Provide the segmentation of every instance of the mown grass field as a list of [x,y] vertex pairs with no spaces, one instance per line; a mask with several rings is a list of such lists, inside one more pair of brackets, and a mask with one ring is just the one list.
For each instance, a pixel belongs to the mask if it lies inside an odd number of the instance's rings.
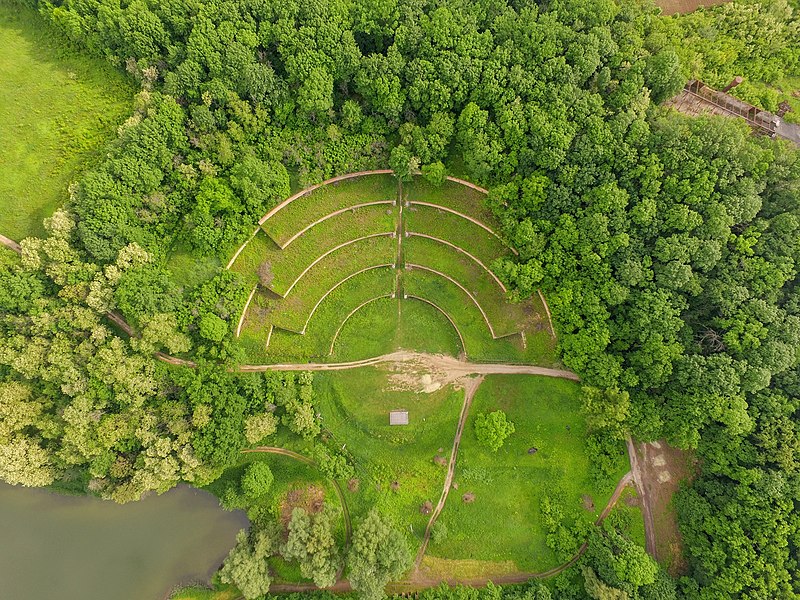
[[375,175],[350,179],[325,186],[295,200],[286,207],[273,215],[262,227],[277,243],[282,244],[306,226],[338,210],[357,204],[369,202],[396,201],[397,195],[397,181],[392,175]]
[[44,235],[42,221],[68,199],[68,185],[101,154],[104,146],[115,137],[117,128],[132,111],[133,85],[111,65],[73,50],[60,33],[49,27],[34,10],[3,1],[0,6],[0,144],[0,233],[17,240],[33,235]]
[[[519,570],[534,572],[549,569],[560,562],[545,544],[546,533],[541,523],[540,503],[543,495],[549,495],[563,506],[566,514],[590,523],[598,516],[612,494],[615,483],[598,488],[589,477],[590,459],[584,445],[586,430],[580,413],[579,384],[565,380],[531,376],[496,375],[487,377],[476,394],[462,440],[455,480],[459,488],[452,491],[440,518],[450,532],[445,542],[431,545],[429,554],[434,557],[483,561],[512,560]],[[474,421],[477,415],[502,409],[517,428],[498,452],[494,453],[479,444],[474,432]],[[625,450],[621,444],[618,474],[621,478],[629,467]],[[584,494],[591,497],[595,508],[591,511],[584,508],[582,498]],[[474,503],[464,503],[461,496],[466,493],[475,493]],[[527,452],[534,447],[538,450],[534,455]]]

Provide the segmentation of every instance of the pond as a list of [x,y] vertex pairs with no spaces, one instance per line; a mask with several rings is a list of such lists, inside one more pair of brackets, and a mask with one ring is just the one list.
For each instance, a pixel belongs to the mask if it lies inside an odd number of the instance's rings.
[[45,490],[16,487],[0,483],[0,596],[17,600],[109,600],[162,600],[177,585],[195,581],[207,581],[234,545],[236,532],[249,524],[243,512],[224,512],[212,494],[182,485],[161,496],[149,497],[139,502],[120,505],[88,497],[62,496]]

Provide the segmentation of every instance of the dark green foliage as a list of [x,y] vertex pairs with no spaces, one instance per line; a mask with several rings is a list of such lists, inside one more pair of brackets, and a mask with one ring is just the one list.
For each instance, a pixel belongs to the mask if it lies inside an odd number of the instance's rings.
[[241,483],[241,487],[244,494],[252,501],[258,500],[268,493],[274,480],[274,476],[270,468],[266,463],[260,462],[254,462],[247,466],[242,476]]

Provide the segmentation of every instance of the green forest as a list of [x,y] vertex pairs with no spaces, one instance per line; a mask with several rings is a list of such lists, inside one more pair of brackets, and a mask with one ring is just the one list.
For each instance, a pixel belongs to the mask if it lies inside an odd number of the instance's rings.
[[[787,599],[800,597],[800,150],[786,142],[756,135],[740,120],[686,116],[660,105],[694,76],[718,88],[740,74],[746,81],[732,92],[771,111],[786,99],[800,112],[800,7],[797,0],[740,0],[683,16],[663,17],[650,0],[18,0],[73,51],[104,60],[129,81],[132,107],[105,148],[75,177],[63,205],[44,220],[44,236],[20,239],[21,253],[0,248],[0,478],[9,483],[130,502],[185,482],[212,490],[226,507],[247,509],[250,523],[214,580],[221,591],[233,585],[249,600],[268,594],[272,578],[306,580],[327,588],[344,575],[362,599],[377,600],[414,562],[408,536],[384,505],[361,505],[351,533],[337,504],[314,514],[296,507],[280,532],[268,490],[287,480],[278,461],[242,459],[242,448],[286,445],[313,459],[331,498],[353,477],[358,464],[316,417],[320,406],[338,403],[330,381],[308,372],[241,373],[247,352],[237,333],[253,282],[225,266],[268,211],[293,193],[331,177],[369,169],[391,169],[403,185],[422,178],[435,189],[449,174],[488,188],[485,208],[511,250],[490,265],[517,303],[545,296],[558,338],[554,360],[578,375],[593,480],[613,490],[625,438],[659,440],[696,453],[697,473],[672,499],[683,541],[685,569],[674,577],[648,557],[622,513],[595,527],[542,500],[548,549],[566,562],[586,539],[589,548],[575,566],[549,579],[515,586],[436,588],[419,593],[422,599]],[[501,412],[499,442],[514,431]],[[0,213],[16,200],[3,197]]]

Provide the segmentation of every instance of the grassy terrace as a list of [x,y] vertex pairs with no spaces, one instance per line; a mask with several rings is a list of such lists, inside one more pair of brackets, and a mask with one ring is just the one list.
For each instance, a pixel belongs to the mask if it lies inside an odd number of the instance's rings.
[[[270,288],[283,296],[290,287],[306,268],[326,253],[343,244],[370,235],[383,234],[387,244],[391,242],[390,235],[395,231],[394,210],[387,214],[385,206],[372,206],[341,214],[321,223],[304,234],[283,250],[274,245],[262,254],[261,262],[270,262],[274,276]],[[334,252],[348,251],[346,246]],[[375,264],[388,261],[379,259]],[[356,244],[368,242],[365,240]]]
[[366,305],[351,317],[342,329],[334,347],[334,352],[330,359],[337,361],[351,361],[384,354],[400,349],[413,350],[435,354],[458,356],[461,351],[459,339],[451,324],[439,311],[425,303],[414,300],[382,299]]
[[395,275],[392,269],[373,269],[348,280],[329,294],[321,304],[310,321],[305,336],[279,329],[273,329],[268,348],[266,345],[270,327],[286,317],[278,309],[281,301],[262,291],[256,294],[246,316],[240,339],[246,350],[246,361],[254,363],[263,363],[283,361],[327,360],[333,337],[347,315],[365,301],[384,295],[391,295],[394,291]]
[[506,295],[496,280],[482,267],[466,255],[447,245],[423,237],[409,236],[404,241],[404,256],[406,263],[416,264],[432,268],[448,275],[465,287],[478,301],[486,313],[497,335],[517,332],[526,326],[528,320],[524,305],[507,302]]
[[[315,305],[330,291],[327,297],[335,293],[337,289],[349,285],[351,293],[362,289],[366,292],[383,288],[381,282],[394,279],[393,267],[377,267],[361,272],[363,268],[390,261],[394,258],[390,252],[379,256],[378,251],[382,250],[377,243],[391,238],[373,238],[368,240],[371,250],[366,243],[352,244],[364,252],[356,252],[357,258],[348,259],[340,264],[331,265],[319,263],[301,281],[288,297],[278,302],[273,321],[276,326],[293,331],[302,331]],[[342,319],[347,315],[343,313]]]
[[[591,522],[598,516],[612,494],[616,482],[598,488],[588,476],[590,458],[584,445],[585,425],[580,413],[579,384],[563,380],[542,377],[497,375],[487,377],[476,394],[462,440],[455,480],[460,486],[450,494],[441,518],[449,530],[448,538],[441,544],[431,546],[429,554],[440,558],[494,561],[500,557],[512,559],[519,570],[540,571],[556,566],[560,562],[546,546],[540,511],[541,498],[547,494],[561,505],[567,518]],[[503,409],[517,429],[496,454],[479,445],[474,433],[474,420],[479,413]],[[618,479],[629,469],[623,445],[620,445]],[[462,493],[475,493],[475,501],[470,504],[462,503]],[[589,496],[594,505],[593,511],[584,507],[582,495]],[[527,453],[532,446],[539,450],[534,454]]]
[[462,184],[446,181],[440,186],[433,185],[421,177],[416,177],[413,181],[403,186],[403,196],[406,201],[415,202],[427,202],[447,207],[472,217],[483,222],[494,230],[498,231],[497,225],[491,212],[485,208],[485,195]]
[[492,269],[492,262],[499,257],[511,255],[511,251],[497,238],[479,226],[454,214],[429,207],[414,205],[404,210],[405,231],[425,234],[436,238],[445,240],[468,251],[488,267]]
[[44,235],[42,220],[68,199],[67,187],[82,170],[98,159],[105,144],[116,136],[116,129],[131,112],[134,87],[125,77],[104,61],[87,57],[71,49],[67,40],[57,31],[48,26],[34,10],[3,2],[0,6],[0,78],[3,82],[0,93],[0,173],[0,233],[17,240],[32,235]]
[[406,295],[419,297],[431,301],[451,317],[463,336],[467,355],[471,360],[490,359],[523,360],[525,355],[520,336],[512,336],[508,338],[494,340],[485,321],[478,308],[465,292],[453,283],[432,273],[416,269],[404,271],[403,278],[403,290]]
[[[392,175],[376,175],[354,178],[325,186],[297,199],[269,219],[262,227],[278,244],[283,244],[295,234],[308,225],[340,209],[367,202],[386,201],[395,202],[397,197],[397,181]],[[384,206],[384,210],[390,207]]]

